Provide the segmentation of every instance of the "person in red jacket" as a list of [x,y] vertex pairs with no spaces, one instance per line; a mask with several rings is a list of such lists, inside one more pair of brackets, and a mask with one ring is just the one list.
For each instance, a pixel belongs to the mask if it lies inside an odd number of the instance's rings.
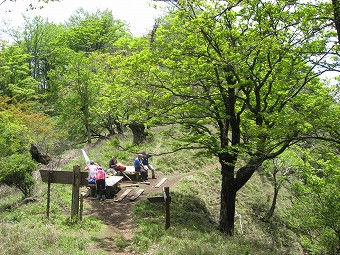
[[98,168],[95,174],[96,186],[97,199],[100,200],[105,200],[106,186],[105,180],[106,178],[106,174],[102,167],[98,167]]

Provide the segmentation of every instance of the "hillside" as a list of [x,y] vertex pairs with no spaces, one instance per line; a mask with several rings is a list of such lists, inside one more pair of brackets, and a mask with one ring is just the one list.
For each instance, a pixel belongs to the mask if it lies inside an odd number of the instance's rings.
[[[89,198],[85,198],[83,220],[80,224],[69,222],[71,190],[68,185],[52,185],[51,204],[51,220],[47,222],[45,217],[46,201],[46,184],[42,183],[38,184],[37,192],[38,202],[20,206],[15,209],[1,213],[2,224],[1,228],[5,243],[17,238],[18,242],[12,243],[0,254],[22,254],[21,251],[27,254],[33,254],[36,249],[34,243],[39,245],[38,254],[53,254],[53,250],[60,254],[89,254],[226,254],[304,254],[293,232],[286,227],[283,219],[285,203],[280,197],[273,221],[263,222],[260,217],[270,204],[271,188],[257,173],[247,185],[238,193],[237,208],[238,216],[235,220],[235,238],[226,238],[216,230],[218,220],[220,179],[218,164],[211,159],[206,159],[207,165],[198,169],[194,167],[200,160],[194,152],[181,152],[171,156],[182,160],[167,167],[165,162],[168,155],[155,156],[151,162],[156,168],[158,180],[151,180],[151,186],[145,186],[145,191],[139,199],[133,202],[127,200],[117,203],[110,199],[101,202]],[[168,177],[167,182],[163,185],[170,187],[172,200],[171,205],[171,227],[166,232],[164,228],[164,207],[160,204],[150,204],[146,198],[150,196],[161,195],[163,191],[152,187],[163,177]],[[109,155],[114,151],[127,163],[134,157],[133,153],[112,148],[108,139],[94,145],[85,147],[89,156],[104,164]],[[53,164],[49,166],[53,168],[57,165],[59,169],[71,169],[74,164],[84,165],[84,161],[81,155],[80,149],[75,149],[55,158]],[[159,148],[155,141],[149,143],[146,149]],[[14,233],[13,224],[20,230],[20,235]],[[29,231],[33,228],[37,238],[33,238]],[[23,248],[23,242],[28,243]],[[49,248],[44,244],[49,243]],[[56,241],[50,242],[51,238]]]

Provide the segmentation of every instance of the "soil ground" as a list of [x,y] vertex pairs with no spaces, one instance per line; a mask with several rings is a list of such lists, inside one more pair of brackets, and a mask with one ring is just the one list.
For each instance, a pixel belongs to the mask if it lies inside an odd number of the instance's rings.
[[[137,187],[125,187],[132,183],[129,181],[122,181],[120,184],[121,190],[116,194],[115,198],[118,197],[128,188],[132,189],[128,196],[119,202],[115,202],[114,199],[107,199],[104,201],[99,201],[92,197],[88,197],[83,201],[89,204],[89,208],[84,211],[83,217],[94,216],[105,222],[107,228],[104,232],[102,237],[98,240],[101,242],[101,247],[110,254],[125,255],[135,254],[118,247],[117,248],[115,240],[117,237],[122,238],[127,242],[130,242],[133,236],[133,231],[134,227],[132,211],[133,205],[140,199],[141,199],[148,194],[153,194],[162,195],[163,187],[169,187],[171,192],[171,187],[174,187],[179,180],[190,173],[174,176],[165,176],[161,173],[157,173],[157,179],[149,179],[150,185],[141,184]],[[130,201],[129,197],[140,189],[145,189],[141,196],[134,201]],[[167,180],[158,188],[154,187],[165,177]]]

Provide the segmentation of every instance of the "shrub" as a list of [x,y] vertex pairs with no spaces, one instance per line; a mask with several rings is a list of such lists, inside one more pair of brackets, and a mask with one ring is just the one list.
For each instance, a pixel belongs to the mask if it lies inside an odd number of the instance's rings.
[[3,159],[0,163],[0,183],[5,184],[9,186],[14,186],[18,188],[24,195],[26,197],[30,195],[34,184],[34,180],[32,174],[37,168],[36,163],[32,160],[28,154],[14,154]]

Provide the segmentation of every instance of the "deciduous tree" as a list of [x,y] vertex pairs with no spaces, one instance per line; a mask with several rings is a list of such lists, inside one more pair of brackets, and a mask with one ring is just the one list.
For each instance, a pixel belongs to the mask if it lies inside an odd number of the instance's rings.
[[[149,70],[151,78],[150,85],[171,96],[167,107],[155,111],[160,122],[181,124],[185,135],[181,141],[187,143],[190,148],[206,149],[209,154],[217,156],[221,165],[221,201],[219,227],[220,231],[228,235],[234,235],[234,223],[236,196],[237,191],[243,187],[263,162],[276,157],[297,142],[315,137],[310,134],[325,127],[317,119],[324,114],[334,119],[324,110],[318,114],[317,110],[331,108],[332,99],[317,78],[326,70],[318,67],[326,59],[329,40],[322,31],[331,24],[323,21],[321,7],[328,11],[330,6],[316,6],[308,3],[296,5],[286,2],[240,1],[177,1],[176,8],[166,23],[158,27],[153,44],[152,51],[154,64]],[[319,137],[331,141],[330,132],[318,132]]]

